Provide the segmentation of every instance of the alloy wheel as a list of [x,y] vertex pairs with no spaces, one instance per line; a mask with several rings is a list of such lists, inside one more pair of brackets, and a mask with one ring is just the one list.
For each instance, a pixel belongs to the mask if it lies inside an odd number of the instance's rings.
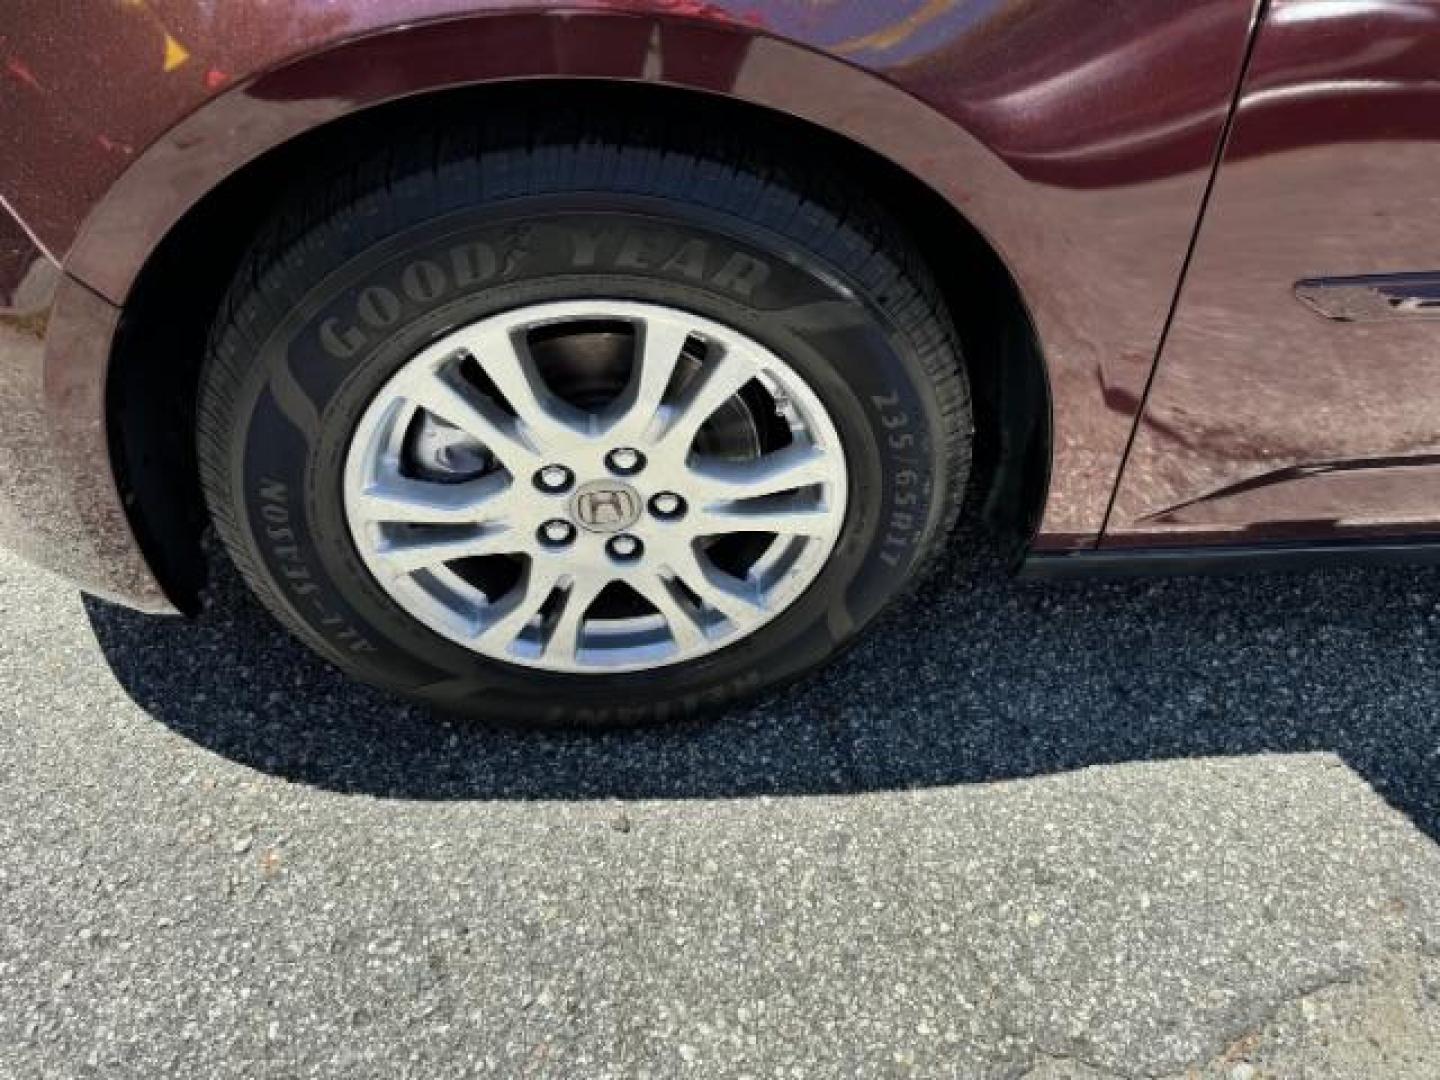
[[814,390],[776,354],[738,331],[670,306],[609,300],[536,304],[453,330],[402,365],[368,405],[353,436],[345,466],[344,503],[352,538],[374,580],[396,603],[434,632],[490,658],[556,672],[597,673],[640,670],[683,662],[736,643],[794,604],[827,563],[845,520],[848,478],[844,453],[834,424]]

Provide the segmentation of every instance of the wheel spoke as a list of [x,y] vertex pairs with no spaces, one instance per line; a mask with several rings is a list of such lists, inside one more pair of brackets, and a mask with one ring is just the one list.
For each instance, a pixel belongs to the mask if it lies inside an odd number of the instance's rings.
[[831,514],[826,508],[815,506],[783,507],[757,507],[742,501],[718,507],[713,507],[691,516],[686,523],[692,537],[716,536],[734,533],[771,533],[780,535],[808,537],[823,535],[831,526]]
[[671,583],[660,575],[637,575],[628,582],[640,595],[654,606],[665,621],[675,647],[682,653],[703,646],[707,640],[702,627],[688,607],[674,592]]
[[500,520],[508,513],[510,500],[506,496],[511,481],[503,474],[497,473],[474,480],[453,484],[421,481],[399,476],[390,476],[376,482],[360,494],[359,501],[366,517],[375,522],[423,524],[480,524]]
[[376,549],[377,556],[396,574],[406,574],[443,565],[453,561],[466,558],[520,552],[526,545],[526,540],[516,530],[504,525],[490,527],[469,535],[439,539],[421,538],[394,540]]
[[511,331],[503,326],[480,326],[465,331],[461,340],[462,347],[473,357],[512,407],[522,428],[538,447],[543,447],[552,454],[563,449],[585,433],[592,418],[557,398],[545,384],[527,349]]
[[511,473],[517,477],[536,468],[542,462],[538,454],[515,433],[513,421],[474,390],[462,390],[439,373],[421,380],[410,396],[414,403],[481,442]]
[[690,332],[684,324],[670,321],[650,320],[640,324],[640,339],[629,384],[612,409],[617,418],[606,433],[613,442],[623,443],[645,441],[653,424],[657,421],[663,396],[672,379]]
[[707,605],[716,610],[737,625],[743,625],[755,621],[765,610],[763,599],[751,585],[714,567],[705,556],[699,554],[688,544],[682,544],[667,553],[670,568],[679,580]]
[[578,662],[581,637],[583,633],[585,616],[608,581],[599,575],[586,575],[573,578],[567,591],[553,628],[546,643],[544,652],[547,659],[554,659],[569,664]]
[[706,461],[689,466],[689,489],[695,502],[700,503],[757,498],[833,481],[837,471],[831,458],[816,446],[798,444],[746,462]]
[[503,652],[509,652],[515,640],[530,621],[536,617],[559,583],[562,575],[559,567],[554,560],[531,558],[521,580],[506,598],[490,612],[476,639],[476,643]]
[[754,377],[755,367],[749,355],[742,350],[716,348],[708,358],[700,374],[676,406],[674,414],[660,441],[668,452],[677,454],[683,459],[699,430],[715,412]]

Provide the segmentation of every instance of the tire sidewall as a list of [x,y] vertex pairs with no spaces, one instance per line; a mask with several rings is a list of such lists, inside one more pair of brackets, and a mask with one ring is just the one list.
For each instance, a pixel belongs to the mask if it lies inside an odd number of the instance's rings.
[[[266,334],[229,408],[228,471],[250,562],[311,643],[357,677],[443,705],[528,722],[612,723],[681,717],[802,674],[832,656],[904,588],[946,522],[947,462],[934,450],[944,439],[941,414],[920,351],[879,297],[868,296],[845,271],[789,237],[676,201],[636,197],[539,197],[463,212],[396,231],[313,282],[303,283],[305,264],[278,264],[265,293],[298,297]],[[388,379],[426,345],[468,323],[534,303],[594,298],[665,304],[729,326],[781,355],[818,395],[841,434],[850,478],[846,521],[834,553],[815,581],[788,609],[745,639],[689,662],[630,674],[570,675],[492,661],[431,631],[400,608],[376,583],[355,549],[346,521],[342,483],[350,438],[367,406]]]

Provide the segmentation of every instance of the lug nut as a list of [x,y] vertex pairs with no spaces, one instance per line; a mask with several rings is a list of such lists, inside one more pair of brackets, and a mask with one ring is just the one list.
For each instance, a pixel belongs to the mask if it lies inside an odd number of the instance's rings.
[[565,546],[572,542],[575,536],[575,527],[568,522],[557,518],[549,521],[542,525],[539,531],[541,542],[552,547],[558,547]]
[[663,492],[656,495],[651,499],[650,508],[655,516],[663,518],[677,518],[685,512],[686,506],[682,497],[672,492]]
[[641,555],[643,547],[639,539],[630,535],[622,534],[612,537],[607,544],[607,549],[611,556],[617,559],[629,561],[637,558]]
[[630,475],[638,472],[644,467],[645,458],[639,451],[631,448],[618,448],[613,450],[607,455],[606,462],[609,468],[614,472],[620,475]]
[[547,465],[538,471],[535,476],[535,484],[540,490],[553,493],[563,492],[571,486],[574,478],[571,470],[561,465]]

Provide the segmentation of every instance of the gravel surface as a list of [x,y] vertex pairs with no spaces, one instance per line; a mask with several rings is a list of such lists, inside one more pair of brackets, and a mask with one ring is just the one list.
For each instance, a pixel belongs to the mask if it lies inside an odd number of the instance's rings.
[[447,722],[349,684],[290,644],[224,575],[198,624],[142,617],[79,595],[5,555],[0,559],[0,1077],[657,1077],[1024,1077],[1047,1080],[1123,1077],[1434,1077],[1440,1074],[1440,572],[1429,570],[1040,587],[1008,583],[992,561],[957,569],[832,671],[787,696],[705,727],[593,737],[495,732]]

